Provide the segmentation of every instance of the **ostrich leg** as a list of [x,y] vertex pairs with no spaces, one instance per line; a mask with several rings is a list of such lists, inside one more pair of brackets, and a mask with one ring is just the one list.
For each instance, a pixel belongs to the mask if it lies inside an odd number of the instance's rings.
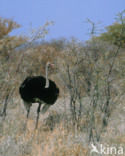
[[27,111],[27,119],[28,119],[30,111],[30,106],[29,109]]
[[24,101],[24,105],[27,111],[27,119],[28,119],[30,111],[30,107],[32,106],[32,103],[27,103],[29,102]]
[[26,131],[27,123],[30,111],[30,107],[32,106],[32,103],[27,103],[29,102],[24,101],[24,105],[26,109],[27,113],[27,118],[25,123],[24,128]]
[[43,114],[48,110],[51,105],[45,104],[42,109],[41,113]]
[[39,115],[42,102],[41,104],[40,102],[37,110],[37,116],[35,129],[37,129],[38,125]]

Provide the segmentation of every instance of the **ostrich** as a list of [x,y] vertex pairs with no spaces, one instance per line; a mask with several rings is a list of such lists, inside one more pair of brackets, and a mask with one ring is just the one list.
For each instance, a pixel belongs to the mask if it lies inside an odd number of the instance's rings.
[[19,91],[20,95],[24,102],[24,105],[27,111],[27,120],[30,112],[30,108],[32,105],[32,103],[37,103],[39,104],[37,110],[37,115],[35,128],[37,129],[39,117],[40,109],[42,104],[44,104],[44,105],[41,112],[44,113],[48,110],[49,107],[55,103],[59,95],[59,89],[56,85],[54,81],[48,79],[48,69],[54,65],[49,62],[47,62],[45,70],[46,74],[46,77],[40,76],[27,77],[20,86],[19,89]]

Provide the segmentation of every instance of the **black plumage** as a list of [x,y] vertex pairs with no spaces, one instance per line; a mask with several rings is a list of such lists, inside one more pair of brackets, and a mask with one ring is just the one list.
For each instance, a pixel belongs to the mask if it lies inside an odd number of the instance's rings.
[[47,63],[46,68],[46,78],[42,76],[39,76],[27,77],[20,86],[19,89],[19,91],[20,95],[24,102],[25,108],[26,106],[27,114],[27,118],[28,118],[30,110],[30,108],[32,105],[32,103],[39,103],[39,105],[37,109],[37,113],[36,128],[37,128],[39,116],[40,109],[42,104],[44,104],[43,108],[42,109],[42,113],[45,113],[51,105],[53,105],[56,101],[59,95],[59,89],[56,85],[54,81],[48,79],[47,72],[48,72],[48,68],[50,64],[51,63]]
[[43,102],[47,104],[51,105],[55,103],[57,99],[59,94],[59,90],[56,85],[54,81],[50,80],[49,81],[49,87],[47,88],[45,88],[46,80],[43,76],[35,76],[33,77],[27,77],[21,85],[19,89],[19,94],[20,92],[21,97],[24,101],[29,103],[33,103],[37,102],[38,98],[41,102]]

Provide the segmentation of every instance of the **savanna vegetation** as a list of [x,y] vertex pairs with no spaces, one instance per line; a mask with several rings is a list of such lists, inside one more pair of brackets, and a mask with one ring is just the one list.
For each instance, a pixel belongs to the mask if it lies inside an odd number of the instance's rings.
[[[121,145],[125,145],[125,106],[124,104],[125,98],[125,20],[124,11],[117,15],[116,22],[106,28],[105,31],[97,36],[94,35],[95,25],[91,22],[92,26],[90,39],[84,43],[73,38],[69,40],[64,38],[62,39],[52,40],[47,42],[44,39],[48,32],[48,27],[54,22],[48,22],[43,26],[37,29],[33,29],[29,36],[14,36],[9,34],[15,29],[19,29],[20,25],[10,19],[5,19],[0,16],[0,98],[0,156],[87,156],[91,154],[91,143],[96,144]],[[33,104],[29,118],[26,126],[26,111],[18,92],[20,84],[28,76],[41,75],[45,75],[45,67],[47,60],[55,64],[54,69],[49,74],[49,78],[56,82],[60,90],[60,95],[57,101],[49,110],[45,115],[40,114],[39,126],[37,130],[34,130],[37,104]]]

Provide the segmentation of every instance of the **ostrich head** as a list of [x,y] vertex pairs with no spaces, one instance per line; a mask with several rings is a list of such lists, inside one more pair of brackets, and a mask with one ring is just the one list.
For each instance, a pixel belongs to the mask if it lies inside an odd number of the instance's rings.
[[49,62],[46,63],[46,68],[54,68],[54,64]]

